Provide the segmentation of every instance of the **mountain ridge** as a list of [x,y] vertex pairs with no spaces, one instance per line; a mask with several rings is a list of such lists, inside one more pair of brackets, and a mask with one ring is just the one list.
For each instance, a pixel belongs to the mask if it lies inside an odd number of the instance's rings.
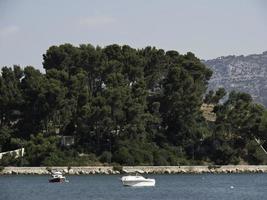
[[242,55],[236,56],[237,55],[222,56],[214,59],[202,61],[214,72],[209,82],[208,90],[215,90],[220,87],[224,87],[228,93],[229,91],[235,90],[248,93],[252,96],[255,101],[262,104],[267,108],[267,51],[262,52],[264,53],[258,54],[251,54],[246,56]]

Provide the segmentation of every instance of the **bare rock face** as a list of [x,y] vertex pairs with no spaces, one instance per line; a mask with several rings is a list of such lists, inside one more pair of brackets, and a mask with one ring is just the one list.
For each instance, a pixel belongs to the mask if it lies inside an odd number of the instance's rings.
[[209,90],[211,89],[215,90],[220,87],[223,87],[229,92],[233,90],[249,93],[253,98],[257,102],[261,103],[267,107],[267,50],[261,54],[256,54],[245,56],[232,56],[220,57],[215,59],[204,61],[207,66],[213,70],[213,75],[209,83]]

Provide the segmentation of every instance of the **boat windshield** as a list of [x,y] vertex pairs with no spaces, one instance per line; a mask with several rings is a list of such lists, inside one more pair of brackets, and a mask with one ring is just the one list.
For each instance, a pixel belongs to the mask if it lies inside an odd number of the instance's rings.
[[52,172],[53,175],[62,175],[62,173],[57,171],[56,172]]

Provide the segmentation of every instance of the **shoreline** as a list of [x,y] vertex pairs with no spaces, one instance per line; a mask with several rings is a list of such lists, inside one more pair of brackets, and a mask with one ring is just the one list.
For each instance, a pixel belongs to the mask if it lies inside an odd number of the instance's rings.
[[11,174],[18,175],[49,175],[50,173],[47,169],[57,170],[70,175],[90,175],[99,174],[108,175],[129,173],[142,170],[144,174],[191,174],[214,173],[220,173],[224,174],[233,173],[267,173],[267,165],[221,165],[223,166],[215,165],[211,166],[124,166],[120,167],[106,166],[88,166],[70,167],[64,166],[66,167],[56,167],[58,166],[50,167],[5,167],[0,173],[0,175],[13,175]]

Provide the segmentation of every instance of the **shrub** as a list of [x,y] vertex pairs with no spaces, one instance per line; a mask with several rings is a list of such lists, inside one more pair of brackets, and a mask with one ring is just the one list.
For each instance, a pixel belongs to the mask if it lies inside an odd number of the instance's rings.
[[169,163],[166,158],[166,155],[163,154],[165,153],[161,151],[158,151],[154,152],[153,161],[154,159],[154,165],[159,166],[168,166],[169,164]]
[[20,159],[16,158],[15,159],[15,154],[12,154],[8,153],[8,154],[3,155],[2,159],[0,161],[0,165],[3,166],[10,166],[8,165],[13,166],[18,166],[19,164]]
[[123,167],[120,165],[116,165],[114,166],[113,167],[114,172],[115,171],[119,171],[121,174],[123,171]]
[[152,153],[147,151],[143,151],[143,157],[144,161],[143,164],[152,165],[153,163],[153,154]]
[[133,165],[134,163],[134,158],[129,152],[127,148],[123,147],[121,148],[117,151],[114,154],[114,158],[113,160],[118,163],[120,164]]
[[177,160],[176,163],[176,165],[189,165],[189,161],[185,158],[183,157],[179,157],[175,160]]
[[105,151],[104,151],[99,158],[99,161],[103,163],[111,163],[112,157],[112,156],[111,152]]
[[5,167],[4,166],[0,166],[0,172],[2,172],[3,171]]

